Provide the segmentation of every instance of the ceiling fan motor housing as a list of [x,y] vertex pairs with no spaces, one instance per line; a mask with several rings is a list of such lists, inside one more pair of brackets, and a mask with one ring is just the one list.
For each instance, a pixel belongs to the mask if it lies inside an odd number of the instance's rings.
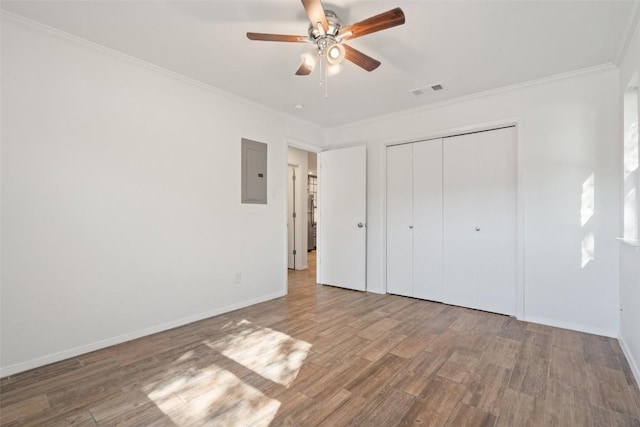
[[339,42],[335,39],[343,25],[341,21],[337,17],[336,13],[330,10],[325,10],[325,15],[328,25],[328,29],[325,31],[321,31],[318,27],[310,23],[308,31],[310,41],[316,44],[321,51],[326,49],[332,45]]

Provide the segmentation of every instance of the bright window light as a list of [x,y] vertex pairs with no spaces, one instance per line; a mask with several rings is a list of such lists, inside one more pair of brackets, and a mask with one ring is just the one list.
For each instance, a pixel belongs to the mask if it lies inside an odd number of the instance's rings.
[[624,173],[623,177],[624,181],[624,193],[623,221],[624,227],[623,238],[627,240],[637,241],[639,238],[639,219],[640,209],[639,205],[640,201],[637,196],[640,183],[640,178],[638,169],[639,161],[638,112],[639,94],[637,84],[630,87],[624,94]]
[[592,173],[582,185],[581,208],[580,212],[581,218],[581,226],[585,226],[585,225],[594,214],[595,198],[595,185],[594,174]]
[[588,263],[595,259],[595,238],[593,232],[589,232],[585,237],[582,242],[581,257],[581,266],[582,268],[586,267]]

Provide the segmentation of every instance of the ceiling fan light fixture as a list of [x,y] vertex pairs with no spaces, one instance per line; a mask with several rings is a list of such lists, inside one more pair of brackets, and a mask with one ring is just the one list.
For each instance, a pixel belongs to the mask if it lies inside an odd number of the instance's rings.
[[343,65],[341,64],[335,64],[333,65],[329,65],[327,68],[327,74],[328,76],[332,76],[337,74],[343,69]]
[[312,69],[315,67],[317,61],[315,55],[312,54],[314,53],[309,52],[308,53],[302,54],[301,57],[302,60],[305,65]]
[[317,62],[313,52],[309,52],[304,54],[300,55],[302,63],[296,72],[296,75],[300,76],[304,76],[308,75],[313,71],[315,67]]
[[327,62],[331,65],[340,65],[345,58],[346,54],[345,48],[340,44],[333,44],[327,49],[326,54]]

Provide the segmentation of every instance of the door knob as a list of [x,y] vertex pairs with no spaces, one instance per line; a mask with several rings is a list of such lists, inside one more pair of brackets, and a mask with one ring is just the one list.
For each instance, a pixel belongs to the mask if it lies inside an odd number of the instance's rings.
[[363,228],[364,224],[363,226],[363,223],[359,223],[357,224],[358,228]]
[[409,228],[412,229],[414,228],[413,225],[410,225]]
[[480,228],[478,227],[475,228],[476,231],[480,231]]

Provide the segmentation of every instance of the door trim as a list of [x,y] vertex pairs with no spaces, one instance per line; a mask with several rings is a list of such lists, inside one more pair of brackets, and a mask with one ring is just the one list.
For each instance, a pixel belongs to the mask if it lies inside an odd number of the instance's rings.
[[[327,149],[287,137],[284,156],[285,160],[281,170],[282,181],[284,184],[284,189],[285,195],[281,203],[282,214],[281,215],[284,230],[283,235],[283,256],[282,267],[284,295],[288,294],[288,233],[287,229],[288,213],[288,196],[287,192],[288,178],[288,170],[289,166],[288,157],[288,148],[295,148],[311,152],[318,154],[322,151]],[[317,262],[320,262],[319,252],[316,250]],[[318,176],[318,186],[320,183],[320,179]]]
[[[289,163],[287,173],[287,224],[291,218],[292,226],[291,228],[293,249],[289,245],[289,229],[287,225],[287,266],[289,270],[296,270],[297,259],[296,226],[297,213],[296,208],[296,179],[297,181],[296,169],[300,166]],[[290,255],[292,255],[293,261],[293,268],[289,267],[289,263],[288,259]],[[291,202],[292,208],[291,213],[291,217],[289,215],[290,213],[288,207],[289,197],[291,197]],[[292,187],[292,191],[289,194],[289,183]],[[291,171],[291,175],[289,175],[289,171]],[[291,183],[289,181],[291,177]]]

